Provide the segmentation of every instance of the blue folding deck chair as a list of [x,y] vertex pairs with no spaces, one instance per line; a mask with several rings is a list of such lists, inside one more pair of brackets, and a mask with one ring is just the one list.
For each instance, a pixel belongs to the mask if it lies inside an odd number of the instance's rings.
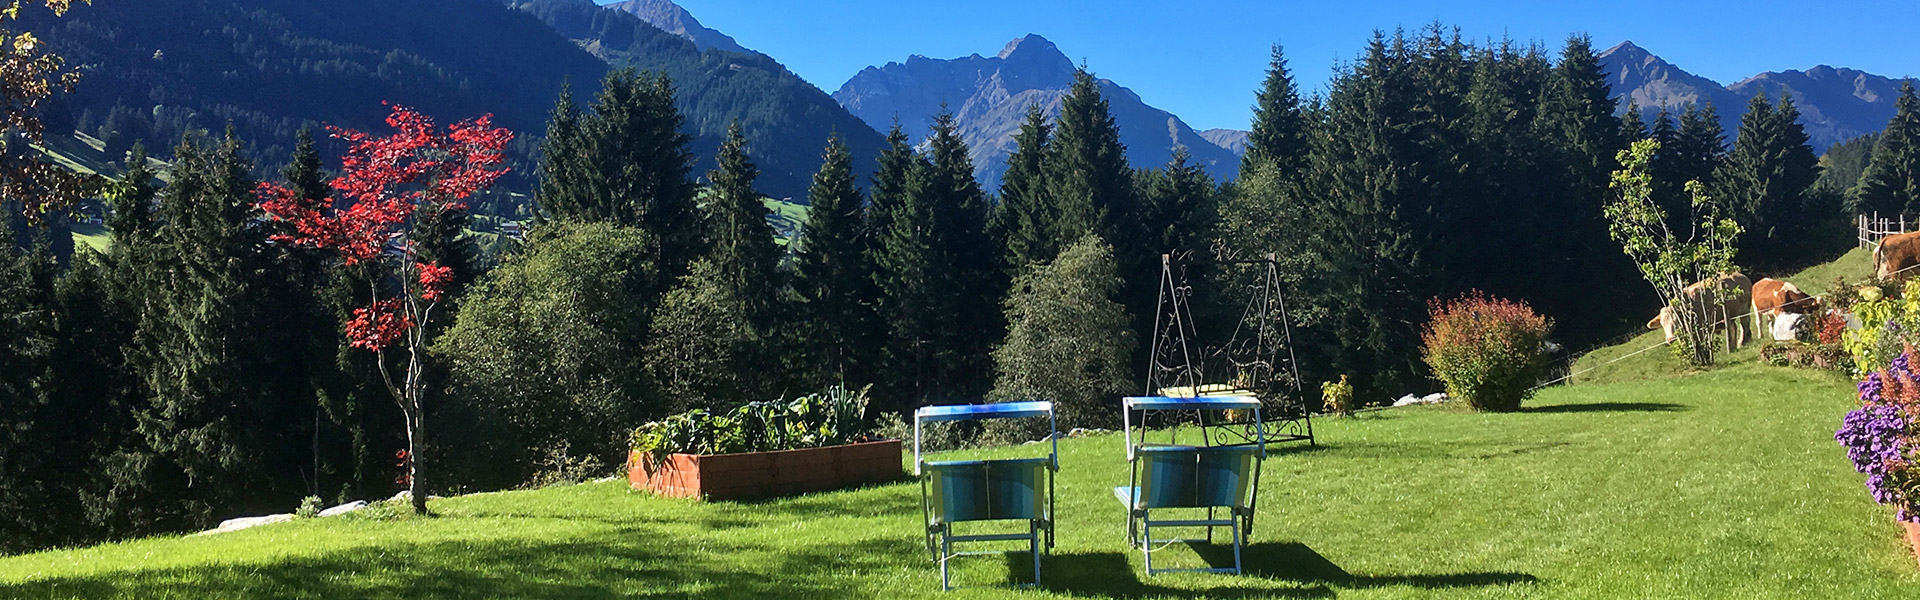
[[[1034,586],[1040,585],[1040,552],[1053,548],[1053,474],[1058,471],[1057,435],[1050,435],[1049,451],[1045,457],[988,460],[926,461],[922,454],[922,424],[931,422],[1012,418],[1047,418],[1050,432],[1058,432],[1051,401],[967,405],[928,406],[915,410],[914,470],[921,483],[926,542],[933,559],[939,564],[943,591],[951,589],[947,561],[957,556],[1000,554],[1004,551],[954,552],[956,543],[991,542],[1025,540],[1034,559]],[[986,521],[1026,521],[1026,532],[955,534],[954,524]]]
[[[1123,421],[1131,471],[1130,485],[1115,488],[1115,494],[1128,512],[1129,542],[1142,549],[1148,574],[1183,571],[1242,573],[1242,549],[1252,524],[1261,464],[1266,454],[1259,399],[1248,396],[1224,397],[1125,397]],[[1181,569],[1155,569],[1151,558],[1157,544],[1206,541],[1211,544],[1215,527],[1228,527],[1233,544],[1234,564],[1233,568]],[[1199,412],[1199,445],[1177,443],[1177,427],[1167,433],[1169,443],[1159,444],[1147,442],[1148,412],[1189,411]],[[1152,536],[1155,527],[1202,527],[1207,532],[1204,539],[1163,539]],[[1251,422],[1230,424],[1225,411],[1250,411]],[[1184,509],[1187,518],[1155,519],[1152,512]],[[1205,509],[1204,518],[1198,518],[1197,509]]]

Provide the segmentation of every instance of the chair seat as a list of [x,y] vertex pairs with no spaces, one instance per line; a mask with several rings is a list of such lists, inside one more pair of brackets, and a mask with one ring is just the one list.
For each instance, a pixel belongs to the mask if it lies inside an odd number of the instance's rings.
[[1138,488],[1134,486],[1119,486],[1112,489],[1116,498],[1131,511],[1135,505],[1133,500],[1138,492]]

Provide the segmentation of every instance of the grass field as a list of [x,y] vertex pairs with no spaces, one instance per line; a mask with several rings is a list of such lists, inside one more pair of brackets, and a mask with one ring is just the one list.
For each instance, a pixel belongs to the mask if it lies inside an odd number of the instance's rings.
[[[1352,418],[1316,420],[1321,447],[1292,449],[1268,459],[1247,576],[1180,574],[1144,578],[1140,555],[1125,544],[1123,514],[1107,490],[1127,479],[1121,438],[1112,434],[1062,441],[1059,546],[1045,561],[1042,596],[1105,598],[1277,597],[1282,598],[1920,598],[1920,573],[1898,536],[1890,511],[1873,504],[1830,435],[1851,403],[1851,383],[1834,375],[1747,363],[1678,379],[1548,388],[1519,414],[1474,414],[1441,407],[1390,409]],[[655,498],[610,482],[437,500],[438,517],[385,519],[350,517],[301,521],[209,537],[168,537],[0,559],[0,597],[343,598],[610,597],[1000,597],[1004,581],[1029,577],[1024,555],[957,561],[956,583],[984,587],[944,596],[917,529],[919,487],[903,483],[756,503],[702,503]],[[1194,567],[1230,560],[1220,548],[1172,546],[1155,563]]]

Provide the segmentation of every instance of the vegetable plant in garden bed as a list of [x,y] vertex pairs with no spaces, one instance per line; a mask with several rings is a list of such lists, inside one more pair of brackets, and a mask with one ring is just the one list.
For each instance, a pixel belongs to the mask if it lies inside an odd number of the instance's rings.
[[634,431],[628,467],[629,482],[635,489],[647,489],[659,495],[723,500],[757,498],[836,489],[858,484],[888,481],[901,477],[901,443],[897,440],[870,440],[865,423],[866,391],[835,387],[825,392],[789,400],[750,403],[723,415],[698,409],[646,424]]
[[1895,506],[1897,519],[1906,529],[1906,536],[1920,560],[1920,380],[1912,368],[1914,349],[1910,346],[1884,369],[1870,373],[1858,385],[1861,405],[1847,414],[1834,438],[1846,448],[1856,470],[1867,475],[1867,486],[1876,502]]

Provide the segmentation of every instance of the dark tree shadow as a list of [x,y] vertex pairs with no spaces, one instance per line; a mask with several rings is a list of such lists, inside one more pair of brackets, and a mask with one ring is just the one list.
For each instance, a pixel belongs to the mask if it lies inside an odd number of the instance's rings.
[[[1243,548],[1243,570],[1246,575],[1311,584],[1325,584],[1345,588],[1367,588],[1404,585],[1426,589],[1438,589],[1538,583],[1539,579],[1531,574],[1515,572],[1479,572],[1387,575],[1352,574],[1300,542],[1250,544]],[[1233,566],[1233,550],[1230,544],[1196,544],[1191,547],[1212,567],[1220,568]]]
[[1631,402],[1602,402],[1598,403],[1570,404],[1532,407],[1523,407],[1521,412],[1530,413],[1577,413],[1600,412],[1679,412],[1691,410],[1689,406],[1679,404],[1650,402],[1641,403]]
[[[1295,588],[1250,588],[1230,586],[1203,588],[1176,588],[1159,585],[1131,565],[1126,554],[1118,552],[1056,554],[1042,558],[1043,589],[1059,594],[1083,597],[1130,598],[1333,598],[1335,592],[1326,585],[1313,581]],[[1031,574],[1030,554],[1008,555],[1009,568],[1021,574]],[[1022,561],[1029,566],[1020,568]]]

